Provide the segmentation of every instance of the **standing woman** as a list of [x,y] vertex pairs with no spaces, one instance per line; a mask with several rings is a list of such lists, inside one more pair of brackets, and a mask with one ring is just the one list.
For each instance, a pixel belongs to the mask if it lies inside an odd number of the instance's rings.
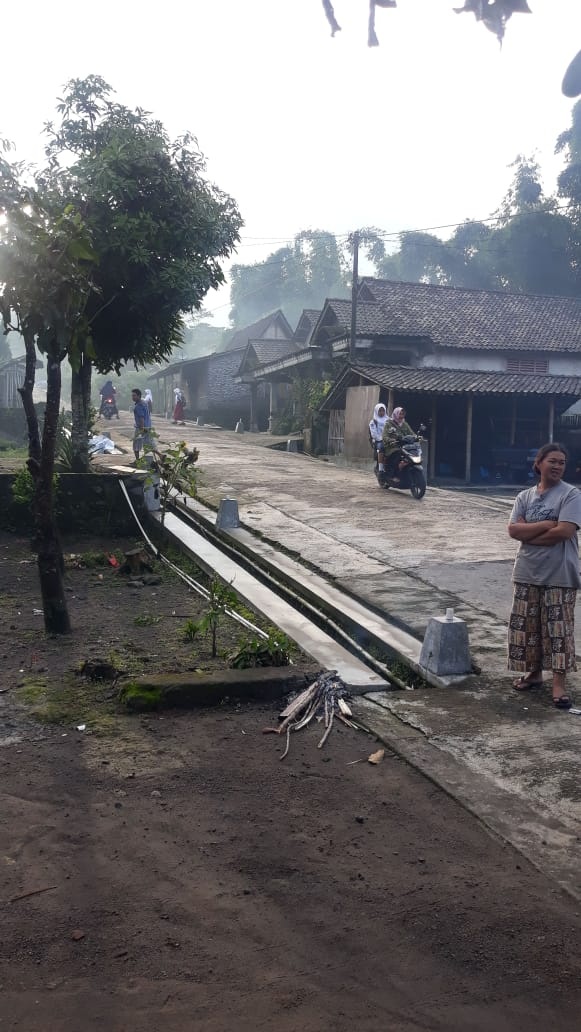
[[570,709],[572,702],[565,689],[566,673],[576,670],[574,628],[574,610],[577,590],[581,585],[577,531],[581,524],[581,494],[577,488],[562,481],[567,459],[565,449],[557,443],[549,443],[539,448],[533,468],[539,479],[538,485],[519,493],[514,504],[508,528],[509,537],[521,542],[513,570],[514,591],[513,606],[509,622],[508,667],[522,675],[512,683],[516,691],[526,691],[543,683],[542,670],[552,670],[552,696],[554,705],[559,709]]
[[185,401],[185,396],[179,387],[174,387],[174,407],[172,419],[174,425],[181,422],[181,425],[185,425],[184,419]]

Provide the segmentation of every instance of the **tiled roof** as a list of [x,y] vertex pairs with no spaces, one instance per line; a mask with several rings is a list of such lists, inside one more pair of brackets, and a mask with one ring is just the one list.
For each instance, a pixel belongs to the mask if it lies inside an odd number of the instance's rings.
[[508,373],[422,367],[411,367],[358,364],[352,367],[352,372],[384,387],[414,392],[425,391],[447,394],[467,393],[472,394],[523,394],[560,395],[572,397],[581,397],[581,377],[512,374]]
[[[388,328],[385,313],[380,303],[372,301],[359,301],[357,307],[357,336],[363,336],[367,335],[373,336],[389,334],[396,332]],[[330,326],[328,320],[334,316],[336,324],[342,328],[348,337],[351,323],[351,302],[344,299],[329,299],[325,309],[325,326]]]
[[259,364],[262,365],[276,361],[286,355],[296,352],[298,348],[295,342],[287,340],[261,340],[249,342]]
[[321,310],[309,309],[304,309],[300,317],[294,332],[293,338],[299,345],[304,346],[309,342],[315,327],[321,314]]
[[250,340],[258,339],[263,337],[273,321],[278,320],[282,320],[283,324],[287,330],[289,340],[292,336],[292,329],[281,310],[280,309],[273,312],[254,323],[235,332],[230,339],[223,350],[232,351],[246,346]]
[[[414,283],[403,283],[364,277],[361,282],[362,306],[365,313],[370,300],[374,299],[381,307],[383,317],[381,333],[387,335],[429,337],[440,347],[516,350],[552,350],[581,352],[581,299],[540,295],[512,294],[496,291],[473,290]],[[358,334],[367,331],[358,322]]]

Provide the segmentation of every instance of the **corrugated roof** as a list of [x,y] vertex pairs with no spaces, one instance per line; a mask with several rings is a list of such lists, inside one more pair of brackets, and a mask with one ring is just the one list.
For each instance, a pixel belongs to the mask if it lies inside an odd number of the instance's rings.
[[442,393],[503,394],[519,394],[562,395],[581,398],[581,376],[577,377],[479,371],[422,367],[409,367],[359,364],[351,368],[355,374],[363,375],[379,385],[389,388],[412,391],[425,391]]
[[[581,299],[564,297],[509,293],[387,281],[366,277],[361,280],[362,308],[373,298],[381,307],[383,315],[382,334],[431,338],[438,346],[481,349],[581,351]],[[364,328],[358,326],[358,333],[366,332]]]

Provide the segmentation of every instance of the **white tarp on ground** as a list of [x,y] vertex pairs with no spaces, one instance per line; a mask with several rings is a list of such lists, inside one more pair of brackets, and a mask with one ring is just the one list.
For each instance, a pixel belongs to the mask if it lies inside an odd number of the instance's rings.
[[117,449],[113,441],[108,436],[100,434],[90,438],[89,443],[89,452],[92,454],[121,454],[121,450]]

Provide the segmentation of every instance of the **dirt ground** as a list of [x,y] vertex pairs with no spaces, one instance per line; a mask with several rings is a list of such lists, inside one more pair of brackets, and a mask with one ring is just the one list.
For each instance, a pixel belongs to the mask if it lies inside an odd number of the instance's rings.
[[[96,699],[80,681],[76,692],[61,698],[56,711],[21,688],[0,693],[0,1032],[157,1032],[260,1032],[339,1032],[393,1030],[400,1032],[524,1032],[535,1027],[578,1032],[581,1003],[581,908],[549,883],[512,849],[495,840],[449,797],[389,752],[376,768],[364,761],[377,744],[365,734],[338,727],[318,751],[319,727],[296,734],[284,763],[280,739],[260,732],[276,720],[276,707],[240,705],[195,712],[132,717],[116,712],[111,699]],[[165,663],[175,644],[169,615],[150,627],[122,625],[120,599],[95,586],[74,610],[89,638],[45,643],[33,613],[34,567],[23,563],[17,589],[7,584],[8,557],[1,562],[3,676],[22,677],[11,652],[21,664],[34,652],[36,668],[46,666],[52,692],[79,656],[117,634],[112,646],[124,655],[154,653]],[[72,569],[71,596],[90,578],[99,574]],[[74,727],[85,717],[84,704],[91,710],[84,733]]]
[[[10,691],[10,700],[45,719],[73,719],[74,715],[94,729],[109,723],[115,710],[109,685],[91,685],[77,675],[79,667],[86,659],[102,659],[127,675],[189,670],[212,671],[227,665],[227,657],[253,634],[225,616],[218,625],[217,657],[213,659],[209,635],[200,633],[192,641],[184,635],[187,623],[198,621],[207,611],[207,604],[164,565],[152,559],[154,575],[162,580],[159,584],[136,586],[108,562],[108,555],[116,556],[119,563],[124,561],[123,552],[140,542],[129,539],[105,540],[90,537],[63,540],[66,568],[66,594],[73,632],[69,637],[45,638],[41,598],[35,557],[31,554],[29,540],[0,532],[0,656],[2,664],[1,687]],[[184,556],[175,556],[181,569],[207,584],[203,574]],[[313,668],[313,662],[296,649],[292,659],[298,669]],[[265,630],[269,629],[264,619],[241,605],[240,613]]]

